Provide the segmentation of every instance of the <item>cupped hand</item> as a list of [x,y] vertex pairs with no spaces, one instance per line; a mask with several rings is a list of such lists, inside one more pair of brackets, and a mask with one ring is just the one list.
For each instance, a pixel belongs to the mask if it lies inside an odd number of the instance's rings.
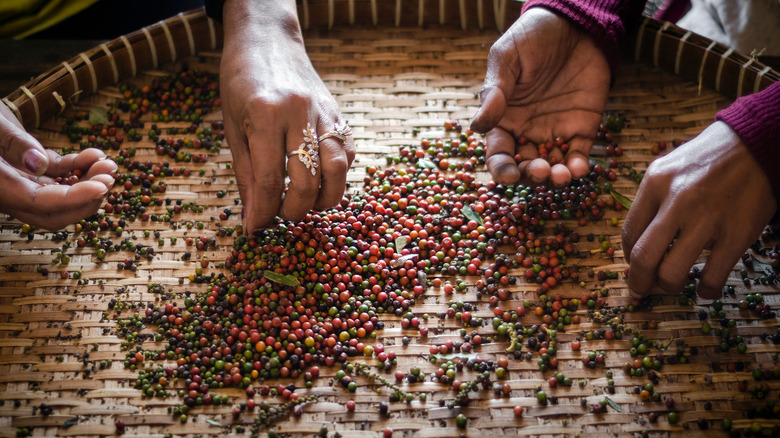
[[[550,180],[557,186],[568,184],[572,178],[578,178],[588,172],[588,156],[604,110],[610,85],[610,71],[605,56],[588,35],[576,28],[565,19],[543,8],[531,8],[523,14],[491,48],[486,76],[481,94],[481,107],[470,126],[474,131],[486,133],[486,164],[495,181],[505,184],[514,184],[519,182],[539,184]],[[570,147],[565,154],[557,147],[551,151],[547,160],[539,157],[536,144],[549,142],[561,138]],[[530,144],[519,144],[520,138],[525,137]],[[517,153],[522,157],[519,163],[514,160]]]
[[[311,209],[323,209],[337,205],[345,192],[347,172],[355,156],[355,148],[351,135],[345,141],[332,137],[315,142],[319,148],[317,165],[313,173],[309,155],[294,153],[302,148],[307,127],[320,137],[345,124],[335,100],[314,69],[306,53],[293,1],[265,2],[261,8],[248,2],[233,1],[226,3],[224,10],[225,38],[220,77],[226,136],[232,153],[237,182],[244,207],[244,229],[249,232],[256,232],[271,225],[276,216],[291,220],[301,220]],[[285,187],[285,176],[289,177],[289,185]]]
[[630,265],[628,281],[630,290],[636,297],[653,293],[680,294],[687,283],[689,270],[704,249],[711,250],[701,274],[697,292],[703,298],[718,298],[730,272],[743,253],[758,237],[777,209],[777,203],[767,177],[744,144],[729,126],[722,122],[716,122],[691,141],[651,163],[645,175],[623,226],[623,248]]
[[[95,213],[115,181],[113,175],[117,169],[117,165],[98,149],[89,149],[80,153],[61,156],[54,152],[43,148],[38,141],[25,131],[6,106],[0,104],[0,187],[0,211],[31,225],[51,230],[57,230]],[[72,185],[54,184],[56,178],[68,175],[78,169],[82,175],[80,181]]]

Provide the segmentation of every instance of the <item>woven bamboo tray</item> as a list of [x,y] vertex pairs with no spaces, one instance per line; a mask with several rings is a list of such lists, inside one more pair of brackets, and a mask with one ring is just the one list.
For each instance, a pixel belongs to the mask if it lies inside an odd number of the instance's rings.
[[[720,336],[702,334],[699,312],[712,310],[708,303],[682,306],[672,297],[663,298],[651,312],[630,312],[626,323],[660,342],[675,338],[666,354],[699,349],[687,364],[664,365],[655,390],[674,400],[680,421],[672,425],[664,416],[670,411],[663,402],[643,401],[633,391],[649,379],[627,376],[622,365],[631,359],[629,339],[584,341],[581,352],[572,351],[569,341],[603,325],[592,322],[580,306],[581,323],[559,334],[559,369],[578,384],[550,389],[535,360],[509,360],[507,383],[512,389],[508,396],[495,395],[491,389],[472,393],[470,406],[453,411],[439,404],[456,398],[449,386],[430,382],[400,385],[409,392],[428,394],[425,401],[390,403],[389,417],[377,413],[377,404],[388,399],[387,390],[360,376],[354,395],[332,381],[339,367],[323,367],[312,389],[297,389],[298,393],[322,395],[319,402],[305,406],[301,417],[286,417],[272,426],[280,435],[313,436],[326,425],[329,436],[379,436],[390,427],[396,436],[564,436],[643,435],[726,436],[720,424],[728,418],[738,431],[757,423],[767,436],[780,419],[750,418],[744,412],[767,403],[740,389],[740,381],[755,386],[752,369],[773,370],[780,348],[764,335],[777,334],[778,319],[761,319],[734,306],[749,293],[763,293],[766,304],[779,305],[776,286],[744,286],[738,264],[728,282],[737,294],[723,299],[726,316],[737,321],[733,333],[745,338],[746,353],[719,353]],[[126,253],[111,253],[100,264],[93,249],[71,247],[65,252],[72,258],[67,266],[51,262],[62,245],[51,232],[21,233],[21,223],[2,216],[0,230],[0,436],[15,436],[26,429],[36,436],[101,436],[117,434],[116,419],[126,423],[125,435],[247,435],[218,424],[251,426],[253,415],[245,412],[234,421],[231,407],[247,399],[240,389],[216,391],[231,396],[231,405],[195,408],[184,424],[167,412],[177,399],[144,398],[132,385],[138,373],[125,369],[114,318],[102,318],[113,298],[130,303],[160,302],[147,288],[150,283],[163,284],[176,302],[186,291],[199,292],[206,286],[189,281],[202,259],[209,262],[205,272],[215,272],[232,247],[234,237],[216,237],[217,247],[197,252],[184,245],[189,230],[163,223],[135,221],[125,226],[125,236],[157,249],[153,262],[142,260],[135,272],[116,269]],[[411,23],[347,27],[346,9],[329,13],[325,2],[311,4],[306,42],[310,57],[354,130],[358,156],[348,178],[356,191],[362,186],[367,166],[386,166],[386,155],[397,155],[399,146],[419,143],[422,134],[412,134],[415,129],[442,134],[445,120],[456,120],[467,126],[476,109],[488,50],[499,34],[484,22],[496,15],[487,1],[480,19],[449,19],[435,12],[424,29]],[[663,68],[650,68],[646,62],[623,61],[606,111],[624,114],[630,123],[614,139],[626,152],[618,160],[642,171],[654,157],[650,151],[658,142],[692,138],[712,121],[714,113],[730,103],[732,97],[761,89],[777,79],[776,73],[699,37],[648,19],[635,46],[637,55]],[[116,83],[148,84],[154,79],[179,71],[182,65],[218,72],[220,28],[197,10],[100,46],[37,78],[7,97],[17,114],[47,148],[72,147],[60,130],[65,118],[122,99]],[[177,223],[204,222],[197,235],[213,237],[221,227],[237,227],[237,213],[227,220],[218,220],[219,213],[238,199],[226,146],[204,164],[182,163],[193,175],[167,178],[167,197],[209,206],[199,213],[183,213]],[[400,327],[400,317],[381,315],[386,325],[375,338],[399,358],[392,372],[418,366],[428,375],[439,367],[427,361],[429,345],[460,339],[458,323],[437,317],[451,298],[431,287],[412,309],[416,315],[429,314],[428,326],[439,331],[426,337]],[[577,262],[582,269],[619,271],[618,278],[600,282],[583,275],[585,287],[567,282],[554,291],[569,299],[607,287],[609,306],[629,305],[619,227],[626,212],[610,212],[604,219],[577,230],[582,234],[605,235],[617,250],[612,258],[597,254]],[[502,307],[512,310],[526,300],[538,302],[534,287],[520,280]],[[470,287],[454,298],[476,305],[474,315],[491,319],[493,308]],[[501,338],[472,352],[488,361],[506,357],[507,339]],[[615,393],[606,395],[616,404],[600,415],[586,408],[604,397],[607,384],[606,369],[613,370]],[[592,350],[606,351],[606,364],[592,370],[583,366],[582,356]],[[135,145],[138,159],[160,160],[146,136]],[[539,406],[534,392],[537,384],[558,398],[557,404]],[[621,177],[614,187],[631,198],[637,184]],[[767,400],[777,400],[778,381],[767,380]],[[456,428],[456,412],[469,418],[467,429]],[[303,387],[302,378],[267,381]],[[490,323],[478,329],[483,336],[496,336]],[[355,413],[345,411],[346,400],[357,402]],[[597,246],[583,240],[579,248],[586,251]],[[522,418],[513,415],[514,406],[524,406]],[[278,403],[280,399],[256,395],[255,399]],[[219,112],[206,116],[206,123],[220,119]],[[375,366],[376,358],[353,358]],[[401,346],[404,335],[412,338],[409,346]],[[417,9],[411,17],[428,17]],[[87,281],[73,279],[78,270]],[[477,178],[489,180],[483,168]],[[166,244],[158,247],[157,231]],[[52,408],[44,416],[40,405]],[[191,250],[192,260],[181,260]],[[728,366],[740,362],[736,372]]]

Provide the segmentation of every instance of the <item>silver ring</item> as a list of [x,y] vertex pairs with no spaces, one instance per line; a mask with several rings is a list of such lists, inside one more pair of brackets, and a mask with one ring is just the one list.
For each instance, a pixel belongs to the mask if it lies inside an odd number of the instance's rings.
[[338,139],[343,142],[346,142],[347,137],[352,136],[352,131],[346,122],[343,124],[336,123],[334,130],[327,133],[320,137],[319,141],[329,138],[334,138]]
[[319,140],[316,131],[312,128],[310,124],[307,124],[307,128],[303,130],[304,137],[303,142],[298,149],[288,154],[288,158],[297,155],[300,162],[303,163],[306,168],[310,170],[311,174],[314,176],[319,165],[319,157],[318,153],[319,145]]

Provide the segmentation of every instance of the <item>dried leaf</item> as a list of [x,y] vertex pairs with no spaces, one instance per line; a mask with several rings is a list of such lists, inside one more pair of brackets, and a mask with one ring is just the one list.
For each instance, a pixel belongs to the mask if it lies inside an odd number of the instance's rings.
[[269,280],[286,286],[293,287],[299,286],[300,284],[299,280],[295,277],[291,275],[285,275],[274,272],[273,271],[265,270],[263,276]]
[[479,353],[454,353],[450,354],[435,354],[429,355],[433,357],[438,361],[442,360],[444,361],[448,361],[456,359],[467,359],[465,360],[474,359],[481,359]]
[[423,270],[419,270],[418,273],[418,282],[423,288],[423,292],[427,292],[427,282],[428,284],[427,278],[427,274],[422,271]]
[[407,237],[403,236],[401,236],[395,239],[395,252],[399,252],[407,245],[408,241]]
[[94,107],[90,109],[89,120],[90,124],[95,125],[101,124],[106,126],[109,122],[108,117],[108,110],[104,107]]
[[477,214],[467,205],[465,205],[461,210],[461,211],[465,217],[471,221],[476,221],[479,225],[483,225],[483,221],[481,217]]
[[768,263],[762,261],[755,257],[755,255],[751,253],[750,255],[751,257],[752,267],[753,271],[762,273],[768,276],[774,274],[774,268]]
[[220,427],[224,427],[224,425],[218,421],[210,419],[207,419],[206,422],[211,425],[213,426]]
[[632,204],[632,201],[623,195],[619,193],[614,190],[611,190],[610,193],[614,199],[626,208],[627,210],[631,208]]
[[78,419],[74,418],[72,418],[65,421],[62,426],[65,430],[66,429],[75,425],[78,423]]
[[397,259],[394,260],[392,264],[392,268],[399,268],[403,266],[408,260],[413,260],[419,257],[419,255],[417,254],[407,254],[409,255],[402,256]]
[[605,397],[606,400],[609,405],[616,411],[620,413],[624,412],[623,411],[621,407],[614,401],[608,397]]

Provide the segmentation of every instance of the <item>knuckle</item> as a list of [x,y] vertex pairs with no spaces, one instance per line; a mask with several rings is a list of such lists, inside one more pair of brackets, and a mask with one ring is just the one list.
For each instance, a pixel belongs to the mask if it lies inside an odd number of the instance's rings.
[[347,167],[351,167],[351,166],[354,161],[356,157],[356,150],[354,146],[349,147],[349,146],[345,148],[346,157],[348,162]]
[[312,197],[316,194],[319,188],[318,182],[313,178],[307,175],[306,177],[297,179],[291,182],[289,188],[290,191],[295,193],[302,198]]
[[312,101],[311,95],[300,90],[287,90],[281,98],[281,104],[286,105],[290,105],[294,108],[309,108]]
[[634,230],[633,221],[630,221],[630,217],[627,217],[624,222],[624,224],[621,233],[621,239],[624,252],[629,258],[629,260],[633,260],[633,249],[635,244],[637,240],[636,234]]
[[711,290],[718,290],[722,288],[725,282],[725,279],[718,278],[717,276],[710,273],[706,273],[701,276],[699,280],[700,284],[700,287]]
[[0,130],[0,153],[4,158],[8,158],[10,153],[17,147],[15,146],[23,143],[23,139],[21,133],[16,130]]
[[648,184],[653,182],[659,177],[660,171],[659,166],[657,162],[652,162],[648,167],[642,179],[643,182],[647,181]]
[[349,169],[349,163],[347,155],[336,156],[328,160],[328,162],[324,165],[322,170],[324,174],[330,177],[344,177],[347,173]]
[[497,62],[505,63],[506,54],[510,51],[510,47],[513,47],[512,40],[513,36],[511,32],[507,32],[507,33],[496,41],[490,48],[488,54],[488,59]]
[[265,196],[280,196],[280,195],[284,189],[284,179],[276,175],[258,175],[256,181],[257,186],[259,193]]
[[683,268],[682,265],[677,264],[673,266],[671,263],[665,263],[659,268],[658,277],[658,283],[661,288],[670,293],[677,293],[681,292],[687,277],[687,269]]
[[286,89],[275,89],[260,93],[257,93],[247,97],[245,105],[246,105],[247,114],[251,117],[261,117],[262,119],[272,123],[284,114],[298,111],[302,109],[307,109],[311,101],[311,97],[306,93],[298,90]]
[[647,180],[650,185],[664,184],[668,178],[670,171],[664,160],[665,157],[663,157],[650,163],[642,179],[643,182]]
[[653,269],[649,261],[649,252],[645,245],[639,242],[637,242],[633,247],[630,252],[631,268],[631,272],[634,273],[634,272],[641,273],[647,272]]

